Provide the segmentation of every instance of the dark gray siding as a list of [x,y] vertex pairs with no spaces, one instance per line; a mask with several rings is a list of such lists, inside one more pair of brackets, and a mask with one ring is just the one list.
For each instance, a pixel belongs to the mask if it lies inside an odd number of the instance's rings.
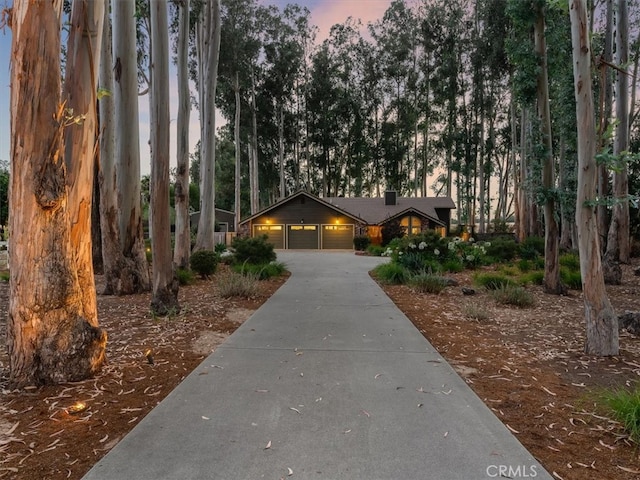
[[308,197],[301,195],[279,206],[256,218],[251,222],[254,224],[266,224],[268,219],[273,224],[288,224],[292,225],[303,224],[336,224],[337,221],[341,224],[349,224],[354,222],[350,217],[341,214],[329,207]]
[[257,225],[253,224],[253,236],[267,235],[268,242],[273,244],[275,249],[284,249],[284,239],[285,229],[284,225]]

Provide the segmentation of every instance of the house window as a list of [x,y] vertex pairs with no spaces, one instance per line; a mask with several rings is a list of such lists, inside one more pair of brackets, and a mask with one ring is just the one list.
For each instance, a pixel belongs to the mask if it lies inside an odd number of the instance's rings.
[[317,226],[315,225],[291,225],[290,228],[291,231],[315,231],[317,230]]
[[257,225],[256,228],[259,231],[281,231],[282,229],[282,225]]
[[403,227],[405,227],[407,234],[414,235],[421,233],[422,229],[422,223],[420,218],[415,216],[406,216],[401,219],[400,224]]

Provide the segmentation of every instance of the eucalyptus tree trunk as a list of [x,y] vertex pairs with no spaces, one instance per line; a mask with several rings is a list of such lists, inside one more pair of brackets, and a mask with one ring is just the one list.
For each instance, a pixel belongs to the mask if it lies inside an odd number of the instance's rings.
[[517,166],[518,189],[517,190],[517,203],[518,213],[516,217],[516,234],[517,238],[521,243],[527,237],[529,217],[528,198],[527,192],[525,187],[527,178],[527,165],[526,132],[526,127],[528,120],[528,113],[526,107],[523,107],[521,114],[520,149],[520,160]]
[[91,236],[91,208],[93,197],[94,167],[97,126],[97,73],[100,61],[100,48],[104,18],[104,0],[97,0],[90,2],[75,0],[72,5],[70,27],[67,50],[66,74],[63,89],[63,99],[65,106],[74,116],[73,122],[64,130],[66,177],[68,192],[68,209],[70,217],[72,242],[76,247],[75,258],[78,280],[84,287],[82,291],[83,298],[82,303],[83,315],[93,323],[97,323],[97,305],[93,266]]
[[235,159],[235,170],[234,181],[235,185],[234,192],[234,231],[239,232],[239,224],[241,216],[241,145],[240,130],[241,108],[241,103],[239,77],[237,69],[234,76],[235,115],[234,122]]
[[282,199],[286,197],[285,172],[284,165],[284,108],[281,102],[278,108],[278,150],[279,172],[279,199]]
[[113,3],[113,21],[114,89],[116,141],[115,150],[116,184],[119,212],[120,248],[127,261],[125,268],[115,272],[120,276],[107,281],[116,287],[114,293],[119,294],[129,294],[150,291],[150,282],[148,264],[146,258],[141,211],[140,158],[138,115],[138,90],[135,5],[135,0],[118,0]]
[[[616,84],[616,116],[617,120],[613,154],[620,156],[624,156],[629,147],[629,100],[627,67],[628,59],[628,30],[629,26],[627,0],[618,0],[616,40],[616,61],[618,68]],[[610,264],[619,262],[630,263],[630,218],[628,196],[628,166],[626,161],[623,161],[620,169],[614,172],[613,179],[613,193],[615,200],[613,208],[611,223],[609,228],[605,262]]]
[[201,158],[200,165],[201,187],[201,207],[196,242],[194,250],[214,250],[215,200],[215,99],[216,93],[221,32],[220,0],[212,0],[203,4],[203,11],[199,20],[199,44],[200,60],[199,64],[200,72],[200,86]]
[[[600,100],[600,119],[597,133],[599,141],[596,151],[601,152],[608,147],[607,131],[610,125],[610,120],[612,116],[613,100],[613,74],[610,66],[613,62],[613,23],[614,0],[606,0],[606,18],[604,38],[604,61],[600,66],[600,78],[601,86],[599,94]],[[601,249],[606,249],[607,243],[607,233],[609,226],[609,212],[606,204],[602,202],[596,206],[598,231],[601,243]],[[604,199],[610,195],[610,186],[609,171],[605,163],[598,165],[597,189],[598,197]]]
[[[69,177],[64,159],[64,129],[76,120],[70,117],[60,94],[60,11],[55,2],[15,2],[12,14],[11,109],[11,174],[10,196],[11,214],[9,223],[12,234],[11,254],[9,259],[10,285],[7,337],[10,388],[82,380],[97,372],[104,362],[107,335],[97,324],[95,297],[84,291],[95,287],[92,280],[87,284],[86,272],[91,270],[90,228],[73,228],[70,220],[85,212],[80,205],[71,205],[71,199],[90,202],[84,208],[89,217],[91,197],[85,198],[83,185],[78,192],[70,193],[70,180],[77,180],[79,165],[74,164],[74,173]],[[89,36],[77,39],[78,33],[94,34],[101,28],[102,14],[100,2],[96,2],[95,11],[82,12],[87,5],[76,4],[73,11],[71,38],[79,40],[72,52],[78,55],[99,54],[93,47],[99,47],[99,35],[95,45],[90,45]],[[87,85],[74,85],[80,91],[95,92],[95,80]],[[88,126],[95,127],[95,112],[87,111]],[[88,159],[91,167],[93,155],[79,155],[74,161],[79,163]],[[82,66],[84,60],[68,59],[75,65]],[[81,76],[82,81],[90,81],[91,77]],[[87,261],[89,265],[78,265],[78,261]],[[93,298],[93,304],[84,304]]]
[[99,89],[105,92],[99,98],[99,110],[100,164],[98,174],[98,180],[100,195],[100,224],[105,287],[103,294],[110,295],[117,294],[123,290],[120,286],[121,274],[126,271],[127,260],[121,247],[121,236],[119,219],[115,157],[115,120],[114,83],[111,24],[108,5],[112,2],[106,0],[101,57],[99,72]]
[[189,125],[191,102],[189,87],[189,20],[190,0],[182,0],[179,4],[179,24],[177,54],[178,105],[177,126],[177,165],[175,185],[175,237],[174,262],[178,268],[187,269],[189,265],[191,246],[191,240],[189,206]]
[[150,5],[151,39],[151,162],[151,176],[150,183],[151,197],[150,206],[153,225],[152,248],[152,290],[151,311],[159,316],[180,311],[177,297],[179,286],[172,260],[169,206],[170,134],[169,87],[169,59],[167,5],[167,0],[154,0]]
[[539,66],[537,78],[537,100],[544,152],[542,179],[542,184],[545,191],[544,216],[545,224],[545,262],[543,288],[547,293],[558,294],[567,293],[560,280],[559,255],[559,230],[555,215],[555,203],[553,193],[555,189],[555,167],[553,157],[553,150],[551,128],[551,119],[549,101],[547,53],[545,34],[545,19],[542,7],[538,7],[536,20],[534,28],[535,48],[539,61]]
[[257,119],[256,96],[256,92],[255,73],[252,66],[251,75],[251,103],[252,133],[249,147],[251,152],[249,166],[250,188],[250,201],[251,215],[255,214],[259,209],[259,176],[257,136]]
[[590,37],[587,20],[586,0],[571,0],[569,6],[573,53],[574,89],[575,93],[578,142],[578,180],[576,218],[586,324],[586,336],[585,353],[604,356],[619,354],[618,322],[606,292],[602,270],[595,212],[593,204],[596,198],[595,126],[592,93],[590,63],[591,58]]

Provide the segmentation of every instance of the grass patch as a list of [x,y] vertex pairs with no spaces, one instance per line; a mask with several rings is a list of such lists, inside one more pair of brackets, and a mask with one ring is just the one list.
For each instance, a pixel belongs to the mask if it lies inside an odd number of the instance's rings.
[[180,286],[191,285],[195,283],[196,279],[194,272],[190,270],[178,268],[176,271],[176,275]]
[[516,287],[516,282],[504,275],[499,273],[480,273],[474,276],[474,284],[478,286],[486,288],[488,290],[494,290],[505,287]]
[[636,387],[633,391],[624,389],[614,390],[606,390],[600,395],[600,399],[613,418],[621,423],[633,442],[640,443],[640,387]]
[[569,288],[575,290],[582,290],[582,282],[580,270],[576,271],[565,267],[560,267],[560,277],[562,282]]
[[438,294],[447,287],[448,283],[446,279],[439,275],[427,272],[421,272],[411,277],[408,282],[411,287],[420,293],[427,293]]
[[236,272],[229,272],[228,274],[219,276],[218,283],[218,287],[220,295],[225,298],[235,297],[250,298],[256,295],[259,291],[259,280],[257,276],[253,274],[244,274]]
[[523,287],[521,286],[509,286],[505,285],[495,289],[491,293],[496,302],[500,304],[514,306],[520,308],[526,308],[531,307],[535,304],[535,300],[532,294]]
[[463,313],[467,318],[478,321],[485,321],[490,319],[491,317],[490,313],[483,305],[475,303],[466,303],[462,309]]
[[265,280],[269,278],[280,276],[286,272],[286,266],[283,262],[274,262],[276,261],[263,264],[252,264],[248,263],[236,264],[232,267],[234,272],[245,275],[254,275],[260,280]]
[[460,260],[456,259],[450,259],[445,261],[442,265],[442,270],[446,272],[456,273],[457,272],[462,272],[464,269],[464,265]]
[[559,256],[559,264],[564,267],[566,267],[571,270],[580,271],[580,262],[578,254],[572,253],[567,253]]
[[377,266],[373,271],[375,275],[382,284],[405,284],[410,276],[407,270],[401,265],[394,262],[384,263]]
[[540,270],[535,270],[520,276],[519,280],[523,285],[532,284],[538,285],[542,285],[544,280],[544,272]]

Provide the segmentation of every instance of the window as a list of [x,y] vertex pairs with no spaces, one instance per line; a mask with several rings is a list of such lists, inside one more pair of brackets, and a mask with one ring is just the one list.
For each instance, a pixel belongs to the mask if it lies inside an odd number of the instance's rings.
[[420,218],[415,216],[406,216],[401,219],[400,225],[405,228],[408,234],[412,235],[419,234],[422,230],[422,223]]

